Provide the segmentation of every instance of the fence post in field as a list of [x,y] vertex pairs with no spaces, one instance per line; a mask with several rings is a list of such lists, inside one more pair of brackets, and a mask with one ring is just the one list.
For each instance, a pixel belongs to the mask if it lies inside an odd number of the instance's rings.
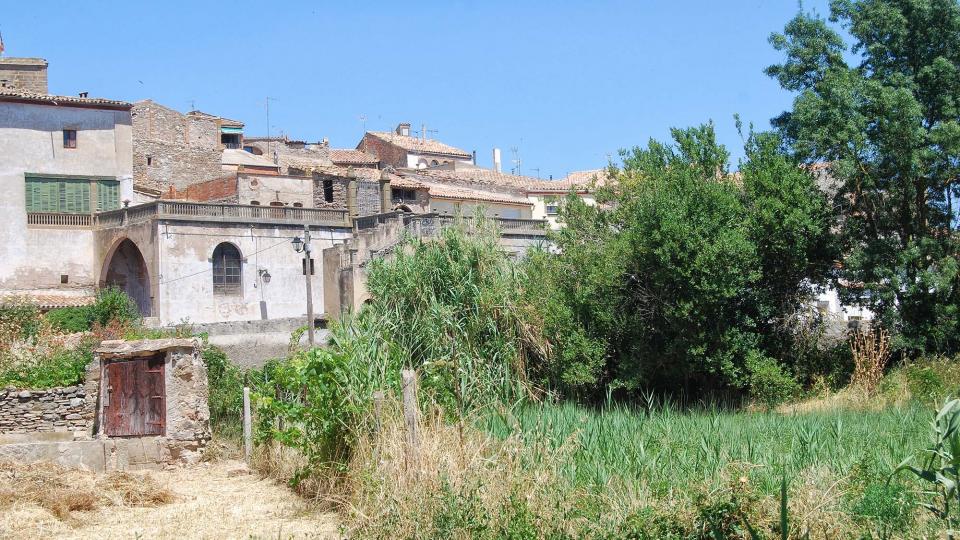
[[243,426],[244,448],[244,454],[246,463],[249,465],[251,461],[252,449],[252,430],[250,404],[250,388],[245,386],[243,390]]
[[419,436],[418,432],[419,414],[417,396],[417,380],[415,370],[403,370],[401,374],[402,384],[402,394],[404,417],[406,429],[405,462],[408,471],[412,471],[413,475],[417,476],[419,461]]

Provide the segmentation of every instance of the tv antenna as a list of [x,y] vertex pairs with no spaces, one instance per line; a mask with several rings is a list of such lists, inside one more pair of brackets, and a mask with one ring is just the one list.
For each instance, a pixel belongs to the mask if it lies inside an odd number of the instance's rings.
[[511,151],[514,157],[513,156],[512,162],[514,166],[512,170],[513,174],[520,176],[521,172],[522,161],[521,159],[518,147],[514,146],[515,147],[511,147]]

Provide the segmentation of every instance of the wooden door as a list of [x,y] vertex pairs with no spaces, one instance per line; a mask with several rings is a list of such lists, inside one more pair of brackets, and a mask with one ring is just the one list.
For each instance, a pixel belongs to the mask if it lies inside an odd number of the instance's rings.
[[105,379],[107,386],[104,399],[104,433],[109,436],[126,436],[163,435],[165,431],[165,414],[164,353],[152,357],[112,362],[106,365]]

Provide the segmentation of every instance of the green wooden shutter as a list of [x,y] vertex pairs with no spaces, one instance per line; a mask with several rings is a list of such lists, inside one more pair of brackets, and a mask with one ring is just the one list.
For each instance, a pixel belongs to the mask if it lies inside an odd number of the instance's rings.
[[86,180],[76,180],[70,179],[64,180],[60,183],[60,202],[59,211],[69,213],[90,213],[90,183]]
[[119,182],[114,180],[97,180],[97,211],[106,211],[116,209],[120,207],[119,200]]

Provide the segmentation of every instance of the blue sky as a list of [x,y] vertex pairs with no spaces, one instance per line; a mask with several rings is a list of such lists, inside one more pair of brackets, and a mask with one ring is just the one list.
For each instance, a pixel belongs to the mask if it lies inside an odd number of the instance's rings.
[[[333,147],[354,147],[361,137],[365,115],[368,130],[388,130],[403,120],[438,132],[429,135],[469,151],[477,150],[479,165],[490,166],[492,147],[502,148],[505,168],[511,167],[511,147],[519,147],[523,174],[560,177],[570,171],[602,167],[619,149],[669,137],[669,128],[693,125],[712,119],[735,160],[742,154],[742,143],[734,127],[734,112],[762,129],[793,100],[761,71],[780,57],[766,42],[769,33],[779,29],[799,10],[797,0],[530,2],[489,1],[381,2],[103,2],[92,0],[83,2],[6,2],[0,13],[0,27],[8,56],[40,56],[50,61],[50,92],[72,94],[87,90],[92,95],[128,100],[151,99],[182,111],[195,108],[246,122],[247,135],[267,133],[265,99],[270,96],[270,131],[309,141],[328,137]],[[804,8],[827,13],[826,0],[805,0]]]

